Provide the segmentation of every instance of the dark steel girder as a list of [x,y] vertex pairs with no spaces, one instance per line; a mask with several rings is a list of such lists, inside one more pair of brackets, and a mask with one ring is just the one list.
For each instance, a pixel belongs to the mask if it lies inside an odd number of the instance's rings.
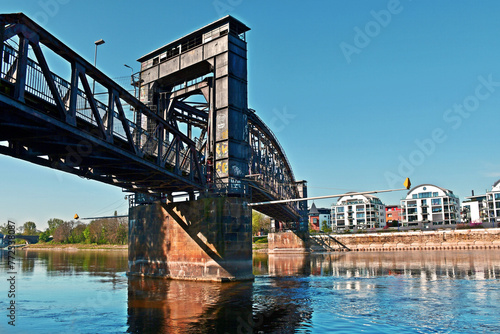
[[[180,175],[162,168],[153,163],[143,159],[132,153],[123,149],[118,148],[102,139],[93,136],[45,114],[29,107],[4,95],[0,94],[0,125],[6,119],[14,112],[18,118],[21,113],[25,124],[38,124],[46,126],[48,132],[57,130],[58,136],[63,136],[74,146],[83,141],[90,144],[93,149],[87,156],[98,159],[102,156],[110,156],[129,164],[133,164],[137,166],[137,171],[141,171],[145,175],[150,175],[155,172],[162,174],[166,177],[178,179]],[[20,156],[19,158],[38,164],[66,171],[77,175],[95,179],[110,184],[115,184],[109,179],[94,175],[86,175],[80,170],[66,164],[61,164],[61,167],[51,165],[47,160],[34,157]],[[61,143],[38,145],[35,138],[31,143],[29,139],[21,144],[28,147],[33,146],[35,150],[43,155],[51,155],[58,151],[61,156],[68,153],[60,150],[67,147],[67,143],[61,145]],[[191,190],[198,190],[202,189],[201,184],[194,181],[182,180],[183,188]],[[75,157],[83,160],[84,156],[76,152]],[[164,189],[164,192],[179,191],[176,189]],[[13,155],[8,153],[3,150],[4,154]]]

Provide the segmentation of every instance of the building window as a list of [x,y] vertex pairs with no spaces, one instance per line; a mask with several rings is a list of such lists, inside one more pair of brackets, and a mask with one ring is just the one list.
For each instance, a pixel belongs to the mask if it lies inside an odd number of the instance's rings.
[[338,207],[337,210],[338,213],[344,212],[344,207]]
[[441,205],[441,199],[439,198],[435,199],[432,199],[431,204],[434,205]]
[[436,207],[432,208],[432,210],[433,214],[435,212],[442,212],[442,208],[440,207]]
[[438,192],[433,192],[432,198],[433,197],[438,197]]
[[363,213],[357,213],[356,216],[356,218],[364,218],[365,216],[365,214]]
[[494,195],[496,200],[500,200],[500,193],[495,193],[495,195]]
[[418,195],[417,194],[413,194],[412,197],[412,199],[417,199],[418,197]]

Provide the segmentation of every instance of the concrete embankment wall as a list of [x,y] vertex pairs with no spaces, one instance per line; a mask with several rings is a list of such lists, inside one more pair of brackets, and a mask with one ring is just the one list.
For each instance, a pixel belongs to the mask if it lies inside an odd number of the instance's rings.
[[[397,251],[420,250],[440,250],[463,249],[485,249],[500,248],[500,228],[492,229],[453,230],[445,231],[426,231],[406,232],[384,233],[375,233],[344,235],[330,235],[334,238],[346,246],[352,251]],[[320,237],[324,242],[320,243],[330,245],[332,249],[326,249],[322,246],[323,250],[343,250],[326,235],[312,236],[313,240]],[[312,243],[311,251],[321,251],[320,247],[314,245],[319,243]]]
[[316,235],[298,234],[294,232],[286,232],[270,233],[268,247],[270,253],[293,253],[339,251],[400,251],[423,250],[445,250],[468,249],[487,249],[500,248],[500,228],[485,229],[459,230],[380,233],[352,234],[320,234]]

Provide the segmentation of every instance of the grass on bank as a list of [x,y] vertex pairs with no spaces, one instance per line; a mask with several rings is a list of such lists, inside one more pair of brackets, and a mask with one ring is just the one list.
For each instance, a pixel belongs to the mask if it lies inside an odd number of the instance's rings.
[[94,243],[90,244],[86,243],[56,243],[52,242],[39,242],[35,244],[29,244],[22,248],[31,249],[89,249],[96,249],[94,250],[103,249],[128,249],[128,245],[118,244],[100,244]]

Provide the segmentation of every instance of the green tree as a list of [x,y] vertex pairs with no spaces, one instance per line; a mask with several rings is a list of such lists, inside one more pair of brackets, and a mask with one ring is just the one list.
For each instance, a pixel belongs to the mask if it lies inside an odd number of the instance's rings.
[[89,225],[87,225],[84,231],[83,232],[83,233],[85,240],[86,243],[90,243],[91,242],[90,237],[90,229]]
[[69,243],[81,243],[85,242],[85,237],[84,232],[87,226],[86,224],[80,223],[73,223],[74,226],[71,231],[68,240]]
[[48,228],[46,231],[42,232],[39,236],[39,240],[44,242],[48,242],[50,239],[50,237],[51,233],[50,235]]
[[53,235],[54,231],[62,224],[65,222],[64,221],[60,219],[56,218],[51,218],[53,219],[49,219],[47,223],[48,223],[48,227],[49,235]]
[[8,223],[4,223],[3,225],[0,225],[0,233],[5,234],[3,235],[8,235],[9,231],[8,227]]
[[332,230],[328,225],[326,220],[323,220],[322,223],[321,227],[321,231],[325,232],[326,233],[331,233],[332,231]]
[[36,235],[36,225],[34,222],[30,221],[26,222],[25,222],[23,226],[23,234],[26,235]]
[[119,224],[117,232],[117,243],[122,244],[126,244],[128,241],[128,222],[126,221],[120,221]]
[[269,231],[270,225],[270,218],[267,216],[254,210],[252,210],[252,234],[254,235],[258,233],[259,232],[267,233]]

